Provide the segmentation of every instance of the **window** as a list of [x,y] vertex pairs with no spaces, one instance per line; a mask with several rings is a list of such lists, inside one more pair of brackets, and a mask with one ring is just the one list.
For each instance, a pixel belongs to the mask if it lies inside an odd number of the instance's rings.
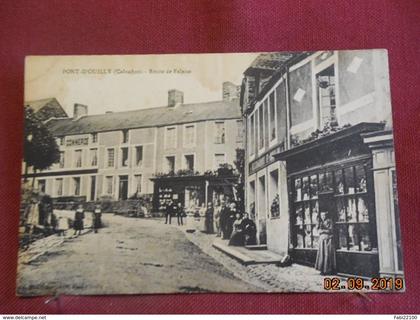
[[123,137],[122,143],[128,143],[129,137],[129,132],[128,130],[124,130],[122,131]]
[[236,135],[236,142],[243,142],[243,121],[241,120],[237,120],[236,123],[237,132]]
[[271,170],[269,177],[270,177],[269,181],[270,185],[270,195],[272,198],[270,204],[270,208],[271,218],[276,218],[280,217],[280,199],[278,187],[278,181],[279,177],[278,170],[273,170],[272,172]]
[[332,65],[327,68],[316,75],[317,90],[318,96],[318,115],[319,113],[318,124],[319,128],[324,128],[324,126],[330,123],[337,124],[336,111],[335,86],[335,80],[334,65]]
[[185,162],[185,169],[190,171],[194,171],[194,155],[186,155],[184,156]]
[[269,145],[269,127],[268,120],[269,122],[268,115],[268,100],[267,98],[263,104],[264,120],[264,147]]
[[46,180],[44,179],[40,180],[42,179],[38,180],[38,191],[43,192],[41,193],[45,193],[46,187]]
[[165,135],[165,148],[167,149],[172,148],[176,148],[177,144],[176,143],[176,127],[168,127],[170,128],[166,128]]
[[59,145],[64,145],[65,139],[64,137],[60,137],[59,140]]
[[79,196],[80,194],[80,185],[81,181],[80,177],[74,177],[73,180],[73,193],[75,196]]
[[275,93],[274,91],[270,94],[269,99],[269,108],[270,120],[269,124],[270,132],[270,139],[269,137],[270,142],[276,139],[276,117],[275,98]]
[[82,167],[82,150],[75,150],[75,167],[80,168],[78,167]]
[[128,165],[128,148],[126,147],[122,148],[121,149],[121,166],[123,167],[127,167]]
[[214,155],[215,167],[217,170],[222,164],[226,163],[225,154],[223,153],[219,153]]
[[258,117],[259,121],[258,130],[258,149],[263,149],[264,147],[264,124],[263,109],[263,105],[260,105],[259,109],[258,110]]
[[95,147],[94,149],[90,149],[90,162],[91,166],[97,166],[97,150]]
[[142,166],[143,158],[143,146],[136,146],[135,149],[135,163],[137,167],[141,167]]
[[343,251],[372,251],[377,249],[374,220],[374,211],[372,207],[374,201],[370,200],[373,196],[367,187],[366,181],[369,177],[371,164],[367,162],[349,166],[336,170],[329,170],[292,178],[293,197],[292,222],[293,229],[292,240],[294,248],[318,248],[318,241],[319,237],[317,226],[321,211],[328,212],[333,223],[333,230],[336,237],[336,249]]
[[110,167],[114,167],[115,161],[114,163],[115,159],[115,150],[112,148],[108,149],[107,150],[107,166]]
[[62,178],[58,178],[55,180],[55,184],[56,194],[58,196],[62,196],[63,194],[63,180]]
[[60,153],[59,164],[59,168],[64,168],[65,164],[65,155],[64,151],[61,151]]
[[169,173],[174,173],[175,169],[175,156],[167,156],[165,157],[166,163],[166,171]]
[[108,195],[112,195],[113,191],[113,177],[111,176],[107,176],[105,180],[106,182],[106,192]]
[[135,185],[135,189],[134,189],[136,193],[140,194],[142,191],[142,175],[138,174],[140,175],[135,175],[134,178]]
[[396,260],[397,258],[397,266],[398,270],[403,270],[402,259],[403,259],[402,252],[401,236],[400,223],[400,215],[398,201],[397,184],[397,180],[396,173],[395,169],[391,169],[391,174],[392,182],[391,189],[392,187],[391,193],[392,191],[392,199],[393,203],[392,204],[394,211],[394,218],[395,228],[397,251]]
[[250,120],[250,128],[249,133],[250,131],[249,143],[250,141],[249,149],[249,153],[250,155],[254,155],[255,153],[255,113],[251,115]]
[[92,143],[97,143],[98,139],[97,141],[98,137],[97,133],[92,133],[91,137],[92,139]]
[[224,144],[225,142],[225,123],[223,122],[215,122],[215,143],[218,144]]
[[184,146],[194,146],[195,144],[195,126],[193,125],[186,125],[184,128]]

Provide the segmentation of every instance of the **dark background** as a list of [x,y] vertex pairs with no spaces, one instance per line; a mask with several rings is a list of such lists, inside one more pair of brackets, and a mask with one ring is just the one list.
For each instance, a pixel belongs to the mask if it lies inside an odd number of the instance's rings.
[[[0,3],[0,105],[2,113],[0,119],[0,205],[0,313],[247,313],[420,313],[420,258],[420,203],[419,199],[420,163],[419,140],[420,136],[419,79],[420,2],[396,0],[306,1],[129,1],[9,1]],[[222,294],[107,296],[88,297],[62,296],[57,300],[46,303],[47,298],[16,298],[15,291],[21,155],[22,151],[23,86],[24,56],[29,55],[87,54],[194,53],[205,52],[247,52],[292,50],[354,49],[388,48],[402,229],[407,290],[402,294],[369,294],[367,298],[357,294]]]

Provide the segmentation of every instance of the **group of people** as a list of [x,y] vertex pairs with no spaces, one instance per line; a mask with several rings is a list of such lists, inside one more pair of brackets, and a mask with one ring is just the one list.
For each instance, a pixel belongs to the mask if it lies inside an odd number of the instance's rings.
[[171,224],[171,220],[173,216],[176,216],[178,225],[183,225],[183,218],[185,214],[184,209],[181,203],[182,202],[175,203],[174,201],[170,200],[167,205],[166,207],[165,216],[165,224]]
[[215,213],[217,236],[223,237],[221,238],[229,241],[228,245],[235,246],[256,245],[256,226],[254,222],[247,213],[241,213],[237,208],[236,202],[232,201],[227,205],[225,201],[222,200]]
[[[82,230],[84,230],[85,211],[82,204],[79,204],[75,212],[74,217],[73,225],[74,233],[73,235],[78,236],[76,235],[81,235]],[[101,218],[102,216],[102,212],[100,204],[96,204],[94,209],[92,213],[92,229],[96,234],[98,231],[102,226],[102,222]],[[60,234],[64,235],[64,231],[68,228],[63,229],[59,228],[59,234]],[[60,220],[58,224],[60,227]],[[65,227],[65,225],[62,226]]]

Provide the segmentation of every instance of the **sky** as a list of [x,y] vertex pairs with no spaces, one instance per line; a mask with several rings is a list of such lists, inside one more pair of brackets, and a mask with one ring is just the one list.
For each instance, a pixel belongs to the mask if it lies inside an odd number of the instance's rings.
[[222,83],[229,80],[237,85],[241,84],[243,72],[259,54],[253,53],[242,53],[240,54],[194,54],[162,55],[126,55],[92,56],[30,56],[25,59],[25,101],[55,97],[67,112],[69,116],[73,116],[73,104],[78,103],[88,105],[88,114],[100,114],[109,111],[119,111],[158,107],[167,105],[167,92],[171,89],[177,89],[184,92],[184,103],[190,103],[222,100]]

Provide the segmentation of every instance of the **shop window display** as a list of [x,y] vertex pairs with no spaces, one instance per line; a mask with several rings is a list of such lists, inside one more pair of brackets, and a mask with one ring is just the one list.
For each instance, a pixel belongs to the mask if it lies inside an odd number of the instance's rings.
[[320,194],[328,194],[327,200],[330,213],[334,223],[334,236],[337,250],[366,252],[377,250],[374,232],[375,228],[374,221],[369,203],[374,202],[369,200],[374,198],[373,191],[368,190],[369,165],[367,162],[362,164],[350,165],[338,169],[293,177],[291,184],[293,188],[292,197],[293,201],[292,214],[292,221],[294,221],[294,234],[292,234],[292,243],[295,248],[317,248],[319,234],[316,226],[319,219],[320,205]]

